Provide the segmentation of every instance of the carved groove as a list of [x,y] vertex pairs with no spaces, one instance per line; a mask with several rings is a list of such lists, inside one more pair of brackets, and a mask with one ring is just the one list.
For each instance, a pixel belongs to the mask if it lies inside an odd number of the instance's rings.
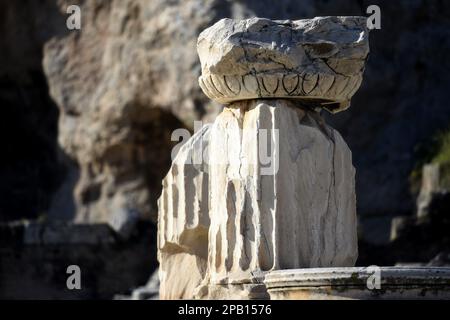
[[238,84],[238,88],[235,92],[228,83],[227,80],[227,76],[222,77],[224,78],[224,83],[228,90],[234,94],[234,95],[238,95],[240,93],[241,89],[241,85],[240,81],[236,78],[235,77],[235,82]]
[[214,89],[222,96],[227,96],[219,90],[218,89],[213,80],[213,76],[211,76],[209,77],[210,81],[210,82]]
[[297,74],[296,76],[297,82],[292,90],[288,90],[286,87],[285,80],[287,76],[285,75],[283,75],[282,81],[282,85],[285,92],[290,96],[294,94],[294,93],[297,89],[300,82],[299,75]]

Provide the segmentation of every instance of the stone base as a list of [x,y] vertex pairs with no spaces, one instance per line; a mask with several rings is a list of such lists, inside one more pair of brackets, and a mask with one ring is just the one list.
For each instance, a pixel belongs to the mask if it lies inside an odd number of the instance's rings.
[[351,268],[326,268],[294,269],[269,272],[264,280],[271,299],[278,300],[282,299],[299,300],[316,300],[329,299],[333,300],[356,299],[450,299],[450,268],[426,267],[394,267],[366,268],[355,267]]
[[234,284],[212,285],[205,286],[200,288],[196,295],[196,299],[224,300],[266,300],[271,299],[269,295],[264,284],[244,283],[246,284]]

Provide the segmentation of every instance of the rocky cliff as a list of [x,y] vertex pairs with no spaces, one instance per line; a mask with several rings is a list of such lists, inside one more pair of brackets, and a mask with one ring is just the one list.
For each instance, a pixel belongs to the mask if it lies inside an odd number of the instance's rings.
[[[414,211],[414,198],[410,195],[408,178],[417,160],[416,146],[424,142],[449,123],[450,113],[448,106],[449,61],[446,56],[450,48],[450,3],[442,0],[417,1],[319,0],[253,0],[243,1],[221,0],[30,0],[0,2],[0,133],[2,149],[0,164],[0,240],[1,252],[0,297],[66,297],[61,289],[65,266],[71,263],[85,264],[88,277],[88,295],[83,298],[108,298],[145,282],[156,264],[155,229],[148,226],[156,220],[156,200],[160,194],[162,180],[169,168],[172,130],[183,127],[191,129],[195,119],[211,120],[222,107],[213,103],[201,92],[197,79],[200,74],[200,65],[196,51],[196,42],[199,32],[224,17],[245,18],[257,16],[273,19],[297,19],[331,15],[366,15],[366,8],[373,3],[381,7],[381,29],[370,32],[371,55],[366,66],[363,84],[352,100],[353,106],[346,113],[324,116],[340,132],[352,151],[356,174],[357,213],[362,223],[363,237],[377,242],[382,234],[389,238],[390,219],[398,215],[411,215]],[[393,264],[399,261],[428,261],[433,257],[449,259],[442,248],[448,248],[448,221],[443,218],[448,211],[448,199],[442,204],[439,197],[435,217],[402,233],[388,246],[377,247],[360,240],[358,265]],[[61,241],[25,243],[22,238],[28,234],[22,224],[4,222],[39,216],[38,229],[62,232]],[[114,228],[111,232],[116,238],[112,244],[82,239],[76,243],[66,243],[67,237],[80,237],[79,228],[93,234],[104,229],[105,222]],[[81,8],[81,30],[67,30],[68,4],[78,4]],[[101,223],[95,226],[72,225],[72,221],[88,224]],[[110,262],[125,260],[126,264]],[[381,221],[388,221],[386,229]]]
[[[14,2],[2,3],[1,84],[1,96],[7,118],[2,136],[11,153],[3,159],[9,166],[2,166],[1,188],[9,197],[1,197],[1,217],[9,219],[46,212],[53,219],[73,219],[86,222],[108,222],[118,231],[126,233],[130,224],[139,219],[155,220],[156,214],[156,200],[160,193],[162,179],[169,167],[172,129],[191,126],[194,119],[210,119],[221,107],[208,102],[197,84],[200,68],[195,48],[198,32],[223,17],[241,18],[259,16],[275,19],[293,19],[330,15],[366,15],[365,9],[374,1],[305,1],[279,0],[275,6],[272,1],[128,0],[69,1],[81,5],[82,21],[81,31],[69,31],[65,26],[67,1],[47,1],[39,4],[29,1],[20,6]],[[450,46],[450,5],[446,1],[375,1],[381,8],[382,28],[371,33],[372,49],[362,87],[352,100],[353,106],[346,114],[329,116],[329,121],[340,131],[352,150],[357,173],[358,214],[362,217],[403,214],[412,211],[414,202],[409,193],[408,178],[415,161],[413,148],[436,130],[447,125],[450,115],[446,100],[449,62],[444,58]],[[35,163],[34,169],[23,169],[19,163]],[[39,206],[29,200],[30,194],[39,198]],[[18,82],[20,89],[11,89]],[[45,93],[48,84],[50,97]]]

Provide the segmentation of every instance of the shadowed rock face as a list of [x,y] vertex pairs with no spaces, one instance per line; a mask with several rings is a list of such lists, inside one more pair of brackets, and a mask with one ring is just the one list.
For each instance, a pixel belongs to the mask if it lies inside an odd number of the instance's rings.
[[[93,163],[102,162],[94,152],[118,144],[124,146],[122,134],[132,122],[127,122],[128,114],[124,107],[142,106],[146,113],[150,108],[161,108],[178,119],[188,122],[205,114],[211,109],[219,110],[218,104],[210,104],[199,88],[197,80],[200,74],[200,66],[195,47],[198,34],[206,27],[225,17],[240,19],[256,16],[272,19],[290,19],[295,20],[317,16],[363,15],[370,1],[303,1],[300,6],[296,0],[278,0],[277,5],[265,0],[239,2],[227,1],[171,1],[151,1],[123,0],[119,1],[91,1],[83,3],[82,10],[84,16],[81,34],[74,32],[49,44],[46,49],[46,70],[53,98],[61,109],[60,126],[60,142],[66,152],[80,164],[85,159]],[[365,81],[351,101],[355,107],[330,119],[333,126],[342,133],[353,152],[357,175],[358,211],[362,216],[369,214],[398,214],[412,209],[414,203],[409,195],[408,176],[414,162],[414,146],[435,130],[446,125],[450,116],[446,103],[446,84],[450,80],[442,67],[446,64],[444,57],[450,47],[447,14],[450,10],[448,2],[418,1],[413,7],[409,1],[379,1],[382,11],[382,29],[371,32],[372,53],[365,70]],[[169,163],[159,168],[154,157],[149,156],[142,162],[158,171],[166,171]],[[149,198],[155,202],[160,189],[160,181],[154,181],[154,188]],[[85,186],[95,185],[98,174],[94,171]],[[321,46],[308,49],[315,55],[328,51]],[[120,126],[112,126],[105,116],[118,118]],[[105,171],[104,176],[114,180],[115,172]],[[150,141],[146,153],[154,150]]]
[[319,105],[335,112],[341,111],[349,106],[350,99],[360,86],[365,62],[369,52],[366,17],[318,17],[313,19],[276,21],[260,18],[241,20],[223,19],[201,33],[198,42],[198,51],[202,67],[202,75],[199,79],[199,83],[206,95],[212,99],[222,103],[228,103],[239,100],[261,98],[281,98],[313,100]]
[[[45,213],[51,201],[52,194],[63,180],[63,169],[59,162],[59,149],[57,143],[57,121],[59,113],[56,104],[49,98],[47,81],[42,69],[42,46],[52,36],[60,32],[55,27],[59,22],[64,23],[64,19],[58,17],[59,11],[54,1],[26,2],[18,2],[0,1],[0,143],[2,147],[0,163],[0,222],[24,218],[35,218]],[[47,16],[53,17],[46,21]]]
[[[79,178],[74,189],[75,201],[75,220],[79,222],[108,222],[117,230],[125,232],[137,219],[150,219],[156,222],[156,200],[160,192],[162,178],[170,166],[171,138],[172,130],[186,126],[181,121],[192,125],[191,121],[205,112],[198,102],[200,92],[193,92],[191,83],[196,83],[196,65],[195,38],[199,32],[195,26],[204,23],[202,15],[208,8],[199,8],[199,2],[181,2],[176,6],[167,6],[164,1],[93,1],[81,5],[82,19],[81,31],[74,31],[64,37],[52,39],[45,46],[44,68],[49,81],[51,94],[61,110],[59,121],[59,142],[67,153],[79,166]],[[182,34],[179,25],[189,25]]]

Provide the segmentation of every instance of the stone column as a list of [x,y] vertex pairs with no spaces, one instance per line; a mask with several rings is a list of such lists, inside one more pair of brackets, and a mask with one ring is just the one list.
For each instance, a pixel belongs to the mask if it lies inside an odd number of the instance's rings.
[[[239,21],[224,18],[201,33],[198,42],[198,50],[202,67],[199,83],[207,97],[227,105],[212,126],[203,129],[209,148],[202,147],[208,156],[202,172],[208,175],[208,183],[200,188],[194,183],[202,174],[189,178],[185,173],[177,184],[172,182],[174,174],[180,176],[176,161],[165,180],[163,194],[160,203],[160,257],[163,288],[186,292],[175,278],[190,276],[172,272],[172,281],[168,275],[174,266],[167,262],[177,255],[186,254],[201,258],[194,269],[203,270],[188,293],[198,298],[267,298],[263,277],[267,271],[317,267],[342,267],[353,266],[357,257],[355,175],[350,150],[338,132],[326,124],[320,114],[325,109],[334,113],[348,108],[351,97],[360,86],[365,62],[369,51],[366,19],[362,17],[325,17],[295,21],[274,21],[257,18]],[[186,244],[180,243],[181,236],[174,240],[168,240],[173,233],[166,225],[193,212],[192,200],[205,194],[207,188],[208,206],[200,210],[205,222],[201,230],[208,230],[207,241]],[[196,229],[195,224],[177,224],[178,233]],[[166,205],[175,201],[178,209],[176,213]],[[199,195],[190,199],[179,193]],[[175,198],[172,191],[173,185],[179,191]],[[202,247],[201,253],[194,253],[194,247]],[[191,181],[189,190],[187,180]]]

